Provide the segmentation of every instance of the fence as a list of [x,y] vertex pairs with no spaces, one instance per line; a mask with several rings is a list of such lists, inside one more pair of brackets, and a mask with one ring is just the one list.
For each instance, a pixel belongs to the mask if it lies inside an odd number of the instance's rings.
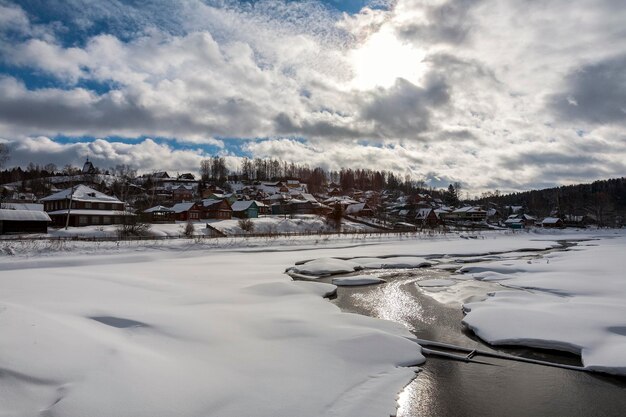
[[116,236],[112,235],[102,236],[39,236],[17,235],[7,235],[3,236],[0,242],[9,242],[14,240],[45,241],[76,241],[99,242],[132,241],[151,241],[181,239],[213,239],[236,238],[269,238],[292,237],[312,237],[317,236],[321,237],[332,236],[397,236],[408,237],[431,236],[450,233],[452,230],[444,229],[425,229],[416,231],[398,230],[351,231],[313,231],[281,233],[277,232],[249,233],[238,233],[221,236],[201,234],[195,234],[191,236],[187,236],[182,233],[176,235],[156,236]]

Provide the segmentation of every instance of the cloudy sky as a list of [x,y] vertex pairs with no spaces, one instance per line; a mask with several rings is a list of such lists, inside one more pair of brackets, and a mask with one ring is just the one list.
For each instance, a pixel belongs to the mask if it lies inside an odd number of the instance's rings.
[[86,156],[103,169],[123,162],[143,171],[160,170],[183,171],[196,170],[201,159],[218,153],[235,165],[238,157],[274,157],[333,169],[349,166],[391,170],[423,179],[436,188],[457,180],[473,193],[496,189],[508,191],[551,186],[626,175],[626,8],[623,0],[245,0],[0,0],[0,140],[11,147],[9,166],[31,162],[81,165]]

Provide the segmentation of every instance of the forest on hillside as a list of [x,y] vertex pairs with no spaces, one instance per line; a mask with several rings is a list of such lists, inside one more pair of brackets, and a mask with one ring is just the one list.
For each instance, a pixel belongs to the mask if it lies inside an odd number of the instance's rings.
[[616,225],[622,225],[626,216],[626,177],[595,181],[589,184],[570,185],[545,189],[520,192],[502,195],[498,193],[485,193],[478,199],[474,201],[478,204],[504,206],[522,206],[526,212],[541,216],[555,215],[561,217],[568,215],[581,216],[591,216],[597,220],[599,224]]

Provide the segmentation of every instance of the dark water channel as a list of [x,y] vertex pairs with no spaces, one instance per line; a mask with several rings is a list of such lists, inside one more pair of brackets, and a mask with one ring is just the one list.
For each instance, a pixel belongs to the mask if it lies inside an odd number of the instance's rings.
[[[626,378],[622,378],[491,358],[476,357],[487,364],[468,363],[430,356],[413,382],[408,385],[400,395],[398,417],[419,416],[437,417],[468,416],[494,417],[513,416],[626,416]],[[422,280],[445,279],[452,273],[443,269],[427,268],[423,269],[371,271],[388,281],[384,284],[360,287],[340,287],[333,302],[343,310],[404,323],[418,338],[444,342],[466,347],[493,350],[462,326],[463,314],[459,297],[465,300],[484,299],[487,293],[503,289],[498,284],[469,280],[461,282],[452,287],[457,294],[450,299],[442,289],[418,287],[417,283]],[[578,356],[555,352],[520,348],[498,348],[499,352],[560,363],[580,365]]]

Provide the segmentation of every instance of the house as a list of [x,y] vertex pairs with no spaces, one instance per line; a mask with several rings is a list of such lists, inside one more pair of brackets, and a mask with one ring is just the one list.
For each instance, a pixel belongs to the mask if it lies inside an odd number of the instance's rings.
[[351,204],[347,206],[345,210],[345,214],[360,217],[372,217],[374,214],[373,210],[365,203],[358,203],[354,204]]
[[507,227],[511,229],[523,229],[525,226],[523,220],[520,218],[516,217],[513,215],[514,217],[510,218],[507,218],[504,222],[505,227]]
[[226,200],[214,199],[206,199],[202,201],[202,208],[201,219],[231,219],[233,214],[232,209],[230,205]]
[[201,215],[202,209],[198,204],[191,202],[186,202],[182,203],[178,203],[171,207],[171,210],[174,212],[176,220],[183,221],[191,220],[192,221],[199,220]]
[[535,225],[536,218],[527,214],[511,214],[504,222],[505,227],[508,227],[512,229],[520,229],[529,227]]
[[233,216],[240,218],[257,218],[259,214],[259,210],[257,205],[255,201],[235,201],[231,207],[233,211]]
[[487,212],[479,207],[466,206],[452,211],[452,212],[447,214],[446,217],[447,218],[459,220],[474,221],[484,221],[487,216]]
[[268,205],[262,202],[255,200],[254,200],[259,210],[259,215],[266,215],[271,214],[271,207]]
[[194,187],[187,185],[180,185],[172,188],[172,200],[176,202],[180,202],[189,201],[193,199],[194,191]]
[[176,219],[176,215],[174,211],[170,208],[159,205],[145,210],[143,217],[148,221],[152,223],[173,223]]
[[434,226],[438,224],[440,220],[437,214],[434,209],[430,208],[421,208],[417,210],[415,220],[423,225]]
[[238,196],[234,193],[226,194],[213,193],[209,193],[206,199],[216,199],[225,200],[232,206],[233,203],[237,201]]
[[541,223],[542,227],[547,228],[562,228],[564,227],[564,223],[562,219],[554,217],[547,217],[546,219],[545,217]]
[[47,233],[47,228],[51,220],[50,216],[44,211],[6,209],[0,209],[0,234],[23,233]]
[[584,227],[588,225],[593,223],[593,218],[583,214],[579,215],[567,214],[563,218],[565,226],[572,227]]
[[81,185],[63,190],[41,199],[40,202],[44,204],[44,209],[48,214],[52,220],[53,225],[61,227],[67,224],[75,227],[91,225],[103,225],[127,223],[135,221],[135,215],[124,210],[124,203],[115,197],[104,194],[89,187],[81,184]]
[[195,176],[191,173],[185,173],[180,175],[176,178],[179,180],[188,181],[193,181],[195,180]]
[[277,204],[272,205],[272,214],[277,214],[281,215],[288,214],[292,215],[297,214],[315,214],[316,208],[311,201],[296,199],[292,199],[287,201]]

